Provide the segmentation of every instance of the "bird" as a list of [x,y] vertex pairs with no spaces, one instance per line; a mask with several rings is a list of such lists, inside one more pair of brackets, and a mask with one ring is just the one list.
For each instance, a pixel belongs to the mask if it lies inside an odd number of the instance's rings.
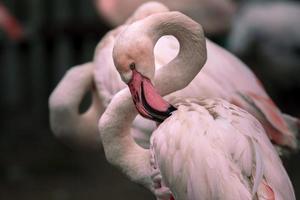
[[[94,59],[89,69],[93,71],[89,76],[79,76],[74,73],[66,73],[75,77],[65,77],[51,95],[49,99],[50,115],[50,122],[53,132],[59,135],[66,135],[72,138],[72,131],[77,129],[76,134],[95,136],[88,141],[100,141],[99,134],[97,130],[97,123],[94,123],[103,112],[108,105],[112,98],[117,92],[126,87],[115,69],[112,56],[113,46],[120,33],[127,29],[128,25],[145,17],[155,12],[168,12],[168,8],[162,4],[152,2],[143,5],[132,15],[136,17],[128,19],[127,24],[119,27],[110,32],[101,40],[96,49]],[[188,86],[165,97],[169,100],[176,97],[189,97],[220,98],[224,99],[248,111],[262,123],[270,139],[278,148],[278,152],[282,154],[287,151],[297,150],[298,147],[297,143],[299,127],[299,120],[282,113],[273,102],[264,89],[260,82],[247,66],[234,56],[224,49],[206,38],[207,54],[207,61],[201,71]],[[93,125],[84,127],[88,131],[93,130],[93,134],[86,134],[84,130],[76,127],[79,123],[77,121],[65,123],[64,119],[68,121],[69,114],[76,115],[78,107],[69,105],[74,101],[79,103],[82,99],[82,95],[78,96],[69,95],[62,99],[60,94],[67,90],[77,90],[78,93],[83,94],[88,91],[88,87],[73,84],[74,81],[81,82],[87,82],[78,77],[89,79],[90,89],[94,85],[96,95],[101,103],[101,108],[96,111],[97,115],[93,118]],[[154,49],[155,63],[157,69],[166,64],[176,56],[179,50],[179,45],[177,39],[172,36],[165,36],[159,39]],[[133,137],[138,144],[145,148],[149,148],[149,139],[150,135],[155,128],[155,123],[145,120],[138,116],[133,125],[135,129]],[[99,143],[94,142],[85,146],[92,146],[99,147]],[[81,67],[71,68],[71,71],[81,70]],[[78,115],[69,117],[80,118]]]
[[[178,0],[166,1],[160,0],[157,2],[163,3],[172,10],[177,10],[182,12],[194,19],[198,22],[203,24],[204,29],[207,34],[214,36],[220,35],[229,31],[231,24],[231,20],[237,10],[237,3],[232,1],[224,0],[192,0],[182,1]],[[94,2],[98,11],[101,15],[107,22],[113,26],[115,26],[123,24],[133,11],[137,9],[140,5],[152,1],[146,0],[132,0],[128,1],[122,0],[95,0]]]
[[[179,12],[167,12],[152,15],[130,25],[119,37],[114,46],[113,53],[114,64],[123,81],[128,87],[115,95],[100,119],[98,125],[107,159],[110,163],[118,167],[132,180],[145,186],[155,194],[157,199],[191,200],[200,199],[222,199],[226,200],[237,199],[255,199],[260,200],[271,199],[294,200],[295,196],[292,185],[279,157],[261,125],[252,115],[238,107],[222,99],[184,98],[179,97],[171,103],[161,98],[187,86],[197,75],[207,60],[206,41],[201,25]],[[173,60],[156,71],[153,50],[156,41],[163,35],[174,35],[180,43],[180,52]],[[142,116],[158,123],[157,129],[152,133],[150,150],[146,150],[138,146],[133,140],[130,134],[132,122],[138,112]]]
[[246,4],[240,11],[235,18],[232,28],[229,34],[229,38],[227,43],[228,49],[245,61],[247,63],[252,65],[254,70],[263,77],[266,84],[272,85],[273,93],[277,92],[273,90],[286,90],[293,87],[296,88],[300,84],[299,80],[300,68],[300,21],[298,20],[300,15],[300,2],[287,1],[289,2],[276,2],[254,3]]

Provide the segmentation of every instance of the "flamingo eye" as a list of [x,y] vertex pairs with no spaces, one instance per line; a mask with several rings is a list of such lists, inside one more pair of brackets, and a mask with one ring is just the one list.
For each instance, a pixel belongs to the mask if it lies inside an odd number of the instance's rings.
[[135,63],[131,63],[129,66],[131,70],[134,70],[135,68]]

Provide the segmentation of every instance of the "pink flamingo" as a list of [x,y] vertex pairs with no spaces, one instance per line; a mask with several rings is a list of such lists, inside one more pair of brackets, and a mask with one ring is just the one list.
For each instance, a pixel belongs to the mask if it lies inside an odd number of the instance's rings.
[[[294,200],[295,196],[292,185],[279,157],[259,122],[247,112],[221,99],[180,98],[172,101],[175,107],[161,97],[185,88],[198,74],[206,61],[206,42],[202,28],[199,24],[179,12],[164,13],[154,14],[129,26],[126,31],[122,32],[114,46],[113,55],[115,65],[123,81],[128,85],[130,92],[125,89],[115,95],[100,119],[99,127],[106,156],[108,161],[120,168],[131,179],[146,186],[156,195],[157,199],[194,200],[199,199],[220,199],[229,200],[233,199],[282,200]],[[143,117],[161,123],[151,136],[151,150],[146,150],[138,146],[133,140],[130,134],[131,125],[136,115],[135,107]],[[153,49],[156,41],[164,35],[174,35],[180,43],[180,52],[174,59],[159,70],[155,70]],[[133,103],[130,97],[131,92]]]
[[[51,126],[55,134],[72,141],[76,141],[90,147],[98,147],[100,138],[97,129],[97,121],[115,94],[126,86],[121,80],[113,65],[112,52],[113,46],[117,37],[128,25],[124,25],[108,33],[97,46],[93,63],[71,69],[66,75],[58,86],[53,92],[49,100]],[[206,39],[208,59],[202,70],[189,85],[183,89],[178,91],[167,97],[168,100],[178,97],[185,97],[222,98],[248,111],[262,123],[269,137],[274,144],[289,150],[297,150],[297,138],[299,123],[298,119],[282,114],[266,93],[260,83],[252,72],[239,60],[227,51]],[[155,48],[155,63],[157,68],[164,65],[178,53],[179,45],[175,38],[169,36],[159,40]],[[135,140],[144,147],[149,148],[149,135],[155,128],[155,123],[143,120],[139,116],[133,124]],[[139,19],[149,15],[154,12],[166,12],[168,9],[160,3],[148,3],[139,8],[133,16]],[[89,112],[82,115],[78,115],[78,107],[84,95],[89,88],[93,88],[95,100]],[[128,20],[128,24],[135,20],[132,18]],[[175,88],[177,83],[172,82]],[[94,83],[96,87],[91,87]],[[92,109],[97,109],[93,113]]]

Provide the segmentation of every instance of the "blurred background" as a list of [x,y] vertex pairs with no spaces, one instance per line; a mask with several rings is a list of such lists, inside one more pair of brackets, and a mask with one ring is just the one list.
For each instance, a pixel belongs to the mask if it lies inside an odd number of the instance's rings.
[[[56,139],[49,128],[48,97],[64,74],[70,67],[93,60],[94,49],[104,34],[115,26],[122,23],[139,4],[132,1],[115,10],[103,9],[103,1],[81,0],[1,0],[0,5],[0,106],[1,119],[0,140],[0,200],[14,200],[21,199],[26,200],[43,199],[47,200],[120,199],[155,199],[150,193],[141,187],[132,183],[117,170],[107,163],[102,148],[95,152],[82,149],[70,148]],[[298,1],[239,1],[221,0],[209,1],[191,0],[182,11],[194,18],[199,16],[199,21],[205,23],[204,27],[208,37],[238,55],[257,75],[263,83],[267,91],[282,111],[300,118],[300,47],[300,6]],[[285,163],[298,197],[300,196],[300,154],[293,154]],[[208,4],[203,11],[195,9],[191,10],[188,5],[194,8],[200,1],[204,5]],[[170,4],[171,10],[180,9],[181,4]],[[112,14],[117,14],[117,18]]]

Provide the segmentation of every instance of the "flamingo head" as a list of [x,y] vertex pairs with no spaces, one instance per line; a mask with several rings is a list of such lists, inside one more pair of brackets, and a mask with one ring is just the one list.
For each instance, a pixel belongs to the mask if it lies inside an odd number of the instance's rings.
[[[149,39],[145,37],[132,39],[133,38],[124,38],[124,35],[121,39],[121,36],[116,43],[113,51],[113,55],[114,63],[122,79],[128,86],[130,90],[134,104],[139,113],[144,117],[154,121],[161,122],[171,115],[171,114],[176,108],[162,98],[156,90],[152,83],[154,78],[155,67],[154,60],[153,50],[153,46]],[[136,41],[133,43],[129,41]]]

